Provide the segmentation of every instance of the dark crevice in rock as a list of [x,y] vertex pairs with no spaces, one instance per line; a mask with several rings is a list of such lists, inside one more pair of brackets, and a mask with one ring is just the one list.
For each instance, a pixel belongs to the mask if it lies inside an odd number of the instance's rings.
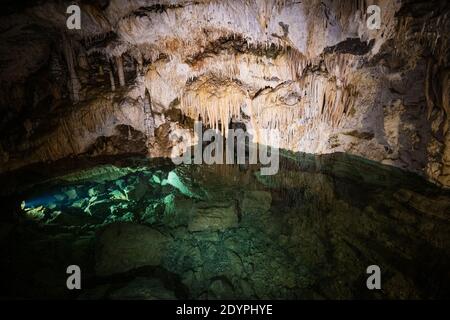
[[371,39],[368,43],[363,41],[359,38],[347,38],[347,39],[333,46],[326,47],[323,52],[324,54],[339,53],[346,53],[356,55],[363,55],[367,53],[371,50],[373,46],[375,41]]
[[278,46],[273,43],[267,46],[262,44],[255,45],[249,44],[245,38],[241,35],[231,35],[222,37],[214,41],[209,43],[202,51],[194,55],[187,58],[185,62],[192,65],[206,57],[218,55],[222,52],[237,53],[241,54],[246,53],[253,54],[257,56],[265,56],[269,58],[275,58],[284,51],[290,49],[283,48],[282,46]]
[[[139,278],[156,279],[161,281],[165,289],[174,292],[176,299],[187,299],[189,296],[189,290],[181,281],[180,276],[159,266],[143,266],[126,272],[109,276],[90,278],[92,279],[86,279],[86,290],[90,290],[94,289],[98,286],[104,285],[108,285],[108,288],[105,294],[104,298],[108,298],[115,291],[121,288],[134,279]],[[144,297],[128,297],[138,299]]]

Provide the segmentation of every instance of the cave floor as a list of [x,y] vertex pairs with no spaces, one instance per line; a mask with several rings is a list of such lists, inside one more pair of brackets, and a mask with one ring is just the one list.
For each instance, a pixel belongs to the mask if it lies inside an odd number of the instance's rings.
[[[401,298],[441,298],[450,296],[450,193],[431,184],[416,175],[344,154],[317,156],[302,154],[284,154],[277,175],[261,176],[257,167],[247,166],[213,165],[169,166],[122,161],[121,165],[104,163],[61,174],[17,190],[10,199],[19,199],[21,208],[11,220],[2,221],[0,235],[3,281],[0,295],[5,298],[150,299],[372,299]],[[79,265],[82,273],[82,290],[68,290],[66,286],[68,265]],[[369,265],[378,265],[381,270],[382,290],[367,290],[366,281],[369,276],[366,271]]]

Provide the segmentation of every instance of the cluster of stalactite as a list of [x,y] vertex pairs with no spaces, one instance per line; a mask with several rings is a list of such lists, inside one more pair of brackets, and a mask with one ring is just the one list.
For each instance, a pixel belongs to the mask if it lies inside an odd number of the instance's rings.
[[247,93],[237,84],[231,80],[207,77],[198,80],[191,84],[183,91],[180,102],[182,111],[188,116],[194,119],[198,119],[203,121],[211,127],[215,129],[220,129],[223,134],[227,134],[228,125],[232,118],[239,118],[241,108],[245,103],[249,101]]
[[[114,105],[108,100],[98,100],[98,107],[94,106],[84,107],[80,110],[73,110],[64,117],[58,119],[58,123],[55,131],[49,136],[42,136],[43,141],[35,140],[33,142],[39,150],[36,154],[41,158],[41,161],[49,160],[56,160],[60,158],[62,154],[77,154],[84,151],[86,144],[90,139],[80,139],[73,134],[75,133],[87,137],[91,134],[94,136],[98,129],[104,127],[108,120],[114,112]],[[51,138],[52,143],[40,143]]]
[[[61,36],[62,50],[49,59],[50,67],[63,86],[67,85],[72,100],[82,112],[84,103],[98,99],[98,95],[114,97],[114,101],[131,99],[139,102],[143,117],[132,125],[142,127],[149,140],[159,139],[158,127],[163,124],[168,128],[186,121],[166,116],[177,108],[189,118],[202,120],[206,126],[227,132],[230,121],[242,121],[256,134],[255,141],[260,142],[258,130],[275,129],[282,132],[283,146],[291,150],[300,150],[297,145],[314,136],[325,146],[307,152],[347,151],[354,145],[359,145],[357,153],[370,158],[404,161],[385,153],[387,138],[378,138],[389,133],[379,131],[384,127],[382,114],[404,91],[390,90],[390,81],[422,81],[427,120],[432,132],[431,142],[436,143],[434,164],[445,167],[444,161],[450,164],[450,113],[449,46],[448,31],[450,27],[449,14],[424,5],[425,1],[381,1],[357,0],[345,1],[247,0],[243,1],[176,1],[169,5],[143,6],[141,1],[111,1],[107,9],[83,8],[84,19],[82,32],[67,32]],[[55,143],[45,143],[32,135],[37,125],[32,118],[24,124],[27,139],[35,139],[33,148],[38,150],[39,160],[56,159],[63,154],[77,154],[83,152],[89,139],[71,123],[83,123],[83,129],[102,136],[107,113],[115,113],[106,105],[100,115],[90,110],[85,117],[68,114],[58,123]],[[381,30],[369,30],[366,25],[367,7],[376,3],[381,9]],[[376,137],[372,143],[380,148],[380,154],[370,153],[369,139],[347,138],[346,131],[354,131],[369,132]],[[372,111],[381,117],[363,124],[362,113]],[[50,3],[35,14],[51,21]],[[328,144],[330,135],[346,135],[339,144]],[[63,100],[66,96],[66,90],[61,90],[54,96]],[[412,119],[405,119],[410,127],[420,127]],[[436,176],[441,175],[441,169],[433,169]],[[374,98],[376,90],[380,92],[379,99]],[[5,90],[13,97],[16,92]]]
[[293,141],[309,131],[317,128],[319,123],[324,123],[332,127],[339,126],[346,114],[352,107],[357,96],[356,86],[348,81],[348,77],[344,72],[347,68],[342,68],[342,64],[346,59],[338,56],[337,60],[326,59],[327,69],[334,71],[332,76],[327,72],[311,72],[300,77],[298,81],[283,84],[273,89],[265,90],[252,100],[252,108],[259,127],[265,129],[276,129],[289,134],[285,135],[285,144],[290,145]]
[[[346,113],[351,109],[357,96],[357,90],[351,79],[352,65],[356,62],[354,56],[346,54],[335,54],[308,61],[301,55],[286,54],[273,59],[266,64],[261,65],[257,64],[259,57],[237,56],[231,59],[227,56],[221,58],[218,63],[221,67],[226,64],[227,68],[221,68],[222,73],[214,74],[217,64],[211,63],[212,69],[208,76],[201,76],[188,82],[181,95],[181,110],[188,116],[194,119],[202,119],[207,125],[225,132],[231,119],[238,120],[241,116],[241,108],[247,108],[250,120],[258,139],[258,129],[275,129],[288,133],[283,137],[287,145],[299,138],[299,134],[304,134],[313,129],[321,122],[333,127],[339,126]],[[286,76],[287,80],[274,87],[268,87],[256,91],[241,84],[233,79],[242,75],[242,71],[252,68],[262,68],[261,73],[268,76],[281,74]],[[246,68],[241,65],[248,61]],[[293,72],[292,65],[296,66]],[[276,72],[271,68],[277,68]],[[286,57],[290,58],[289,63]],[[193,71],[198,72],[199,68]]]
[[87,85],[86,81],[82,81],[77,71],[80,68],[88,70],[90,75],[95,75],[98,77],[105,77],[109,82],[111,91],[115,91],[118,86],[123,87],[126,85],[125,69],[124,64],[124,55],[131,57],[135,63],[135,68],[136,72],[141,71],[143,62],[139,52],[119,41],[115,41],[115,36],[111,36],[114,32],[110,32],[91,37],[87,37],[82,41],[77,41],[65,33],[62,36],[64,57],[66,61],[68,73],[69,73],[68,86],[72,102],[76,103],[91,97],[85,97],[82,93],[83,86]]
[[[251,121],[255,129],[273,129],[286,130],[287,145],[301,132],[306,132],[311,129],[320,121],[333,126],[338,126],[345,112],[350,109],[356,94],[356,88],[347,82],[348,59],[343,55],[319,57],[309,58],[310,52],[301,53],[290,41],[288,35],[288,27],[280,24],[282,33],[270,35],[271,39],[267,38],[267,31],[273,17],[294,4],[288,1],[269,0],[262,3],[251,2],[236,4],[232,2],[222,5],[216,2],[193,6],[189,12],[183,8],[166,10],[164,16],[151,9],[141,13],[153,19],[137,19],[133,14],[121,19],[116,30],[121,40],[116,40],[109,32],[87,40],[90,54],[96,52],[104,55],[109,64],[104,67],[108,72],[112,90],[116,90],[115,68],[120,86],[125,85],[122,57],[126,53],[136,61],[136,70],[144,71],[144,59],[150,68],[145,85],[151,95],[159,96],[165,89],[160,81],[151,80],[160,76],[152,64],[163,56],[169,61],[176,61],[175,66],[189,66],[186,72],[187,84],[180,95],[181,109],[186,115],[195,119],[201,119],[208,125],[225,133],[231,119],[241,117],[241,107],[246,106],[251,114]],[[241,34],[230,33],[234,39],[242,39],[242,35],[246,35],[245,46],[239,53],[232,50],[213,54],[202,55],[202,50],[208,47],[212,40],[222,38],[224,32],[221,28],[209,29],[206,37],[166,37],[161,41],[149,44],[148,23],[154,24],[163,32],[167,26],[178,26],[185,14],[204,21],[200,17],[223,15],[218,17],[218,21],[225,21],[241,10],[245,11],[238,23],[244,27]],[[331,19],[337,19],[343,23],[349,20],[349,14],[356,12],[362,17],[365,6],[364,1],[349,1],[344,8],[305,2],[305,12],[310,15],[324,18],[324,30]],[[261,88],[267,88],[269,79],[275,78],[296,82],[298,101],[286,103],[279,93],[279,86],[260,92]],[[248,89],[235,81],[252,77],[255,67],[262,76],[260,81]],[[255,53],[269,51],[273,46],[278,53],[273,56]],[[321,64],[325,65],[325,70],[311,70]],[[144,32],[138,43],[135,36]],[[196,59],[187,62],[193,55],[197,55]],[[107,43],[103,43],[106,39],[112,39]],[[331,18],[331,13],[337,16]]]
[[[294,4],[288,1],[269,0],[262,3],[253,2],[220,4],[216,2],[193,6],[191,12],[183,8],[167,10],[164,15],[149,9],[145,12],[146,16],[161,20],[161,33],[167,25],[179,26],[180,20],[179,14],[197,17],[210,16],[219,17],[218,21],[225,21],[243,9],[244,13],[237,23],[245,27],[241,35],[219,28],[209,29],[205,38],[165,37],[162,41],[150,43],[145,35],[140,42],[136,42],[135,36],[144,30],[148,35],[148,19],[139,19],[133,14],[122,19],[113,33],[110,25],[103,23],[104,17],[99,17],[107,32],[84,37],[84,42],[76,44],[64,35],[64,51],[70,78],[69,85],[72,101],[76,103],[83,100],[77,68],[82,63],[73,57],[86,55],[88,68],[95,68],[99,76],[109,78],[111,91],[115,91],[118,85],[122,87],[126,85],[123,55],[127,55],[135,63],[136,77],[141,72],[148,72],[144,84],[149,94],[145,101],[154,99],[167,90],[167,84],[153,65],[162,58],[177,68],[185,68],[186,83],[179,93],[180,108],[184,114],[194,119],[202,119],[205,124],[226,134],[230,120],[240,120],[242,107],[246,107],[258,141],[258,129],[277,129],[288,133],[285,137],[287,145],[316,126],[319,121],[337,127],[346,111],[350,109],[356,94],[355,86],[347,82],[350,59],[343,55],[331,55],[308,57],[309,51],[301,53],[289,39],[287,25],[280,24],[282,33],[267,35],[267,31],[274,17]],[[308,2],[304,4],[308,15],[323,16],[326,25],[330,12],[335,12],[342,21],[349,20],[345,12],[364,7],[359,1],[351,2],[352,10],[333,8]],[[224,32],[228,38],[244,43],[242,48],[202,54],[214,41],[224,37]],[[143,104],[146,116],[143,120],[151,133],[154,129],[150,108]],[[92,55],[102,56],[90,65]],[[48,150],[48,157],[53,158],[54,151]],[[174,82],[179,81],[174,72]],[[152,81],[159,76],[161,81]]]
[[30,139],[17,147],[19,152],[12,155],[9,162],[3,165],[2,170],[11,170],[22,166],[29,163],[38,162],[53,161],[76,154],[82,154],[87,151],[88,147],[93,144],[99,136],[108,136],[116,133],[116,124],[124,124],[143,132],[145,131],[144,122],[145,113],[141,106],[140,100],[128,100],[121,104],[115,103],[112,99],[113,95],[106,95],[98,98],[93,102],[81,102],[73,107],[60,117],[54,118],[52,123],[53,129],[45,133],[33,134]]
[[432,11],[417,12],[415,17],[400,13],[398,19],[398,27],[395,36],[396,47],[395,53],[403,58],[407,58],[408,63],[413,66],[421,59],[425,57],[427,61],[424,90],[426,99],[428,119],[435,118],[439,123],[433,126],[433,130],[435,134],[441,129],[444,135],[448,132],[450,116],[450,103],[449,105],[450,93],[449,67],[450,37],[448,31],[450,27],[450,16],[448,12],[439,15]]

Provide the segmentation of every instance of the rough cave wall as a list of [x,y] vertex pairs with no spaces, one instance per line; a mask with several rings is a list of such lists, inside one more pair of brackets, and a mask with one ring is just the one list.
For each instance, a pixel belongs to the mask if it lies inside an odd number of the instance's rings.
[[[417,172],[444,186],[450,187],[449,78],[449,53],[450,7],[447,1],[294,1],[120,1],[82,2],[82,30],[65,29],[67,4],[49,2],[7,15],[1,22],[2,73],[0,77],[2,122],[0,129],[3,133],[0,146],[1,171],[14,169],[27,164],[86,153],[97,154],[145,151],[152,156],[168,156],[176,141],[170,141],[170,134],[186,125],[185,117],[200,118],[210,126],[224,130],[230,121],[243,122],[261,144],[265,142],[258,132],[266,128],[280,129],[282,133],[282,148],[311,153],[347,152]],[[381,29],[368,30],[366,8],[373,3],[381,7]],[[141,134],[125,134],[116,127],[123,125]],[[111,144],[99,147],[106,138]],[[136,147],[135,139],[146,140]],[[117,147],[129,144],[130,150]]]

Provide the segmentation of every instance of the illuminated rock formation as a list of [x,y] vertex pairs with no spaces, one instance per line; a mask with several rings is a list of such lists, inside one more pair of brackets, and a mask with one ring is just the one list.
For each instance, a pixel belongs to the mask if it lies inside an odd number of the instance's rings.
[[[346,152],[416,172],[443,186],[450,187],[449,78],[449,8],[446,1],[376,1],[382,11],[380,29],[371,30],[367,25],[367,7],[375,1],[294,1],[288,0],[242,1],[238,0],[222,1],[125,1],[113,0],[81,5],[83,21],[81,30],[65,30],[65,3],[46,2],[23,10],[17,9],[14,16],[6,16],[2,23],[1,41],[10,45],[1,49],[5,67],[0,78],[1,92],[2,134],[0,156],[2,172],[28,164],[88,153],[102,139],[115,135],[114,128],[119,125],[129,126],[145,135],[148,154],[154,157],[165,156],[173,145],[168,138],[170,134],[188,125],[184,118],[202,119],[206,125],[226,133],[231,123],[242,123],[258,142],[265,143],[257,132],[269,128],[281,130],[283,149],[319,154],[338,152]],[[122,153],[123,149],[111,147],[107,153]],[[50,51],[55,52],[50,60]]]

